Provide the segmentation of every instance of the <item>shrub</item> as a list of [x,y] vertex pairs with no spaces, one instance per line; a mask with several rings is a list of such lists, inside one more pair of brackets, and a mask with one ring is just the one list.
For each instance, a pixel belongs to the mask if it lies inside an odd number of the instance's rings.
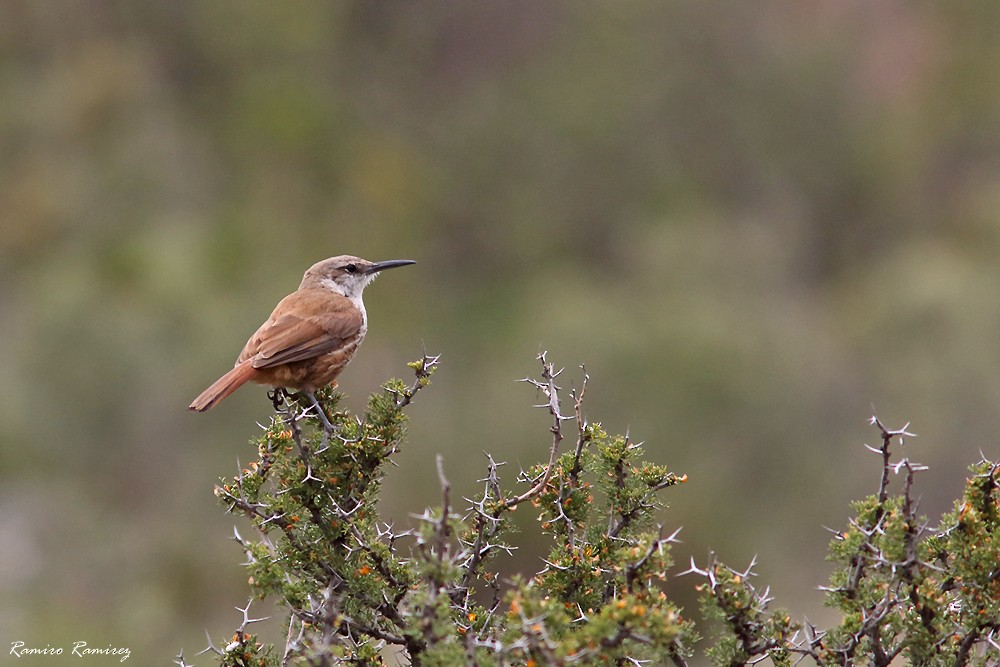
[[[572,407],[565,409],[557,372],[542,353],[539,379],[526,379],[545,399],[540,406],[551,416],[549,460],[519,473],[512,490],[500,477],[501,463],[487,456],[481,492],[457,507],[439,457],[440,506],[423,512],[404,530],[379,521],[378,499],[387,464],[405,442],[406,408],[430,381],[439,359],[427,356],[411,364],[415,377],[411,384],[392,379],[371,397],[363,415],[342,408],[340,394],[320,391],[320,403],[334,428],[325,430],[313,410],[291,398],[281,405],[256,443],[258,458],[215,490],[225,509],[248,517],[256,538],[235,537],[245,552],[254,598],[278,600],[289,616],[284,647],[264,643],[251,630],[250,603],[229,643],[210,646],[222,667],[404,663],[419,666],[484,665],[635,665],[670,661],[684,666],[698,638],[693,623],[664,593],[673,534],[656,523],[664,490],[687,480],[645,459],[642,447],[625,436],[609,434],[582,414],[588,376],[568,396]],[[909,435],[904,429],[892,431],[873,419],[881,435],[882,478],[878,493],[854,505],[856,516],[832,541],[829,558],[839,565],[826,588],[829,603],[843,613],[841,625],[822,631],[771,608],[768,592],[756,589],[752,567],[737,572],[712,556],[704,569],[692,564],[687,573],[701,579],[702,609],[713,638],[706,653],[716,665],[746,665],[766,660],[781,666],[806,658],[818,665],[889,664],[895,659],[921,665],[997,664],[1000,585],[998,466],[985,460],[975,465],[963,498],[935,531],[917,516],[912,494],[914,474],[923,468],[906,459],[892,462],[890,444]],[[549,551],[535,575],[521,576],[500,572],[496,556],[514,549],[512,515],[521,505],[532,508]],[[903,477],[902,494],[891,496],[888,483],[895,473]],[[188,667],[182,654],[175,663]]]

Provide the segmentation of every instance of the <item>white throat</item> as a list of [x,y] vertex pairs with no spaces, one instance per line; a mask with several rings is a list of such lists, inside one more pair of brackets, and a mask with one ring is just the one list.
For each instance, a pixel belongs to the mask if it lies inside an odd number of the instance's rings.
[[329,278],[326,278],[319,281],[322,286],[348,299],[360,312],[362,318],[361,331],[362,337],[366,333],[367,327],[367,315],[365,306],[362,298],[363,290],[368,281],[353,285],[343,285]]

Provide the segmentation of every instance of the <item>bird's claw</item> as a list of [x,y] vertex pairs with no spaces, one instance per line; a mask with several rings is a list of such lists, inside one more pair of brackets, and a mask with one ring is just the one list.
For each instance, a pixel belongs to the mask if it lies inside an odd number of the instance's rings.
[[271,400],[273,406],[276,411],[281,409],[284,404],[287,395],[284,389],[279,386],[268,391],[267,394],[268,399]]

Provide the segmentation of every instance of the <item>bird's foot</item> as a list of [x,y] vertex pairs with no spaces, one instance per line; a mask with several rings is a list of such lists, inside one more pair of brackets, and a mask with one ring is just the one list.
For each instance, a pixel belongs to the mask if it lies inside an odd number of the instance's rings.
[[283,406],[288,395],[285,389],[281,387],[275,387],[267,392],[268,399],[271,400],[273,406],[276,411],[280,411]]

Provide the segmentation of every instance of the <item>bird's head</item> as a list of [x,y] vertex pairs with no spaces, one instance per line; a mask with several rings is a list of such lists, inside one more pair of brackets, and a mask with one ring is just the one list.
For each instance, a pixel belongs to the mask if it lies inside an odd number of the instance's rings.
[[315,264],[305,272],[300,288],[319,287],[330,289],[350,299],[359,299],[365,287],[383,270],[413,264],[414,260],[392,260],[373,262],[355,256],[343,255],[323,260]]

